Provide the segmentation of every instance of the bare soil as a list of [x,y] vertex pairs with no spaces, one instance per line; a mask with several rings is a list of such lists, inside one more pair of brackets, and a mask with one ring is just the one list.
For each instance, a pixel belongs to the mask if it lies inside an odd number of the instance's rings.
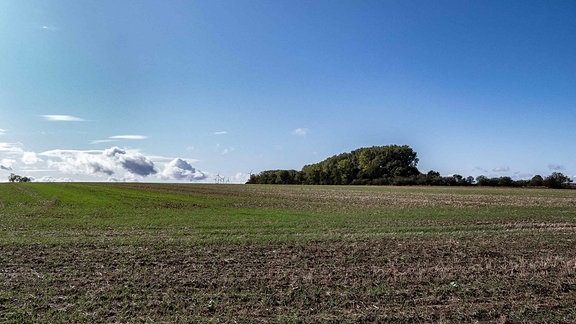
[[528,230],[504,235],[479,235],[474,237],[398,238],[354,240],[328,240],[305,242],[239,245],[185,244],[154,242],[148,244],[10,245],[0,245],[0,319],[10,321],[80,321],[103,322],[194,321],[229,322],[233,321],[266,322],[270,321],[433,322],[576,322],[576,242],[572,231],[547,232]]

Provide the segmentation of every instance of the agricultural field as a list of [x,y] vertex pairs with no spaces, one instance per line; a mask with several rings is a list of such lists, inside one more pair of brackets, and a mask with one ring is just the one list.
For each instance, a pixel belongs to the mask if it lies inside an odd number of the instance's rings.
[[424,187],[364,187],[314,186],[61,183],[0,183],[0,322],[437,322],[576,322],[576,190]]

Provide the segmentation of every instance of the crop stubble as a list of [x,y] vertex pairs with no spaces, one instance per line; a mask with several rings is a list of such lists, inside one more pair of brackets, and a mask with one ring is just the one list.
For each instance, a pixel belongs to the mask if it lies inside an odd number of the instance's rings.
[[[458,210],[478,212],[500,207],[543,210],[553,210],[541,219],[530,218],[492,219],[484,215],[462,222],[466,226],[454,231],[400,233],[388,227],[379,235],[357,235],[355,224],[337,229],[336,234],[302,237],[295,233],[287,240],[198,240],[192,235],[170,236],[170,229],[158,232],[138,229],[126,233],[132,240],[117,239],[124,237],[122,230],[91,228],[83,232],[89,239],[80,238],[46,241],[29,239],[2,243],[0,247],[0,319],[10,321],[95,321],[99,322],[188,321],[409,321],[572,322],[576,320],[576,262],[574,209],[572,192],[557,194],[552,191],[470,191],[388,188],[197,186],[140,185],[148,191],[183,192],[183,197],[193,197],[197,206],[218,209],[208,204],[212,197],[226,208],[232,207],[245,212],[251,209],[312,211],[310,218],[323,211],[353,216],[354,207],[386,215],[381,209],[447,208],[458,215]],[[436,221],[432,216],[427,221],[430,226],[444,226],[445,220]],[[123,185],[122,190],[141,190],[138,185]],[[61,197],[63,207],[71,202]],[[414,222],[407,220],[404,225],[410,227]],[[419,227],[427,223],[418,218]],[[182,212],[189,211],[190,207],[182,207]],[[339,223],[327,223],[337,227]]]

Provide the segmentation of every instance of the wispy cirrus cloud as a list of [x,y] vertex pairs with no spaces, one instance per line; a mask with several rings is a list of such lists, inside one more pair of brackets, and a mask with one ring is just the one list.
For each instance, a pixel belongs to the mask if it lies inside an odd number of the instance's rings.
[[565,170],[565,167],[563,165],[555,164],[549,164],[548,167],[549,170],[554,171],[561,171]]
[[226,135],[229,133],[226,131],[218,131],[214,132],[214,135]]
[[143,140],[148,138],[148,136],[142,135],[114,135],[116,136],[111,136],[107,138],[109,139],[95,140],[94,140],[89,143],[93,145],[107,143],[116,142],[120,140]]
[[0,152],[13,153],[24,153],[23,146],[21,143],[0,143]]
[[87,121],[84,119],[79,117],[68,115],[42,115],[43,118],[48,121],[63,122],[78,122]]
[[510,170],[511,169],[507,166],[503,167],[498,167],[491,170],[494,172],[500,173],[503,172],[509,172]]
[[94,145],[97,144],[98,144],[114,142],[117,142],[117,140],[107,139],[103,140],[94,140],[89,143]]
[[49,25],[44,25],[39,28],[45,31],[57,31],[58,29],[57,27]]
[[299,136],[305,136],[307,135],[309,130],[306,128],[297,128],[291,132],[292,135]]
[[138,140],[143,140],[148,138],[148,136],[142,135],[118,135],[114,136],[110,136],[109,139],[117,140],[119,139]]
[[7,131],[5,129],[1,129],[0,127],[0,135],[4,135]]

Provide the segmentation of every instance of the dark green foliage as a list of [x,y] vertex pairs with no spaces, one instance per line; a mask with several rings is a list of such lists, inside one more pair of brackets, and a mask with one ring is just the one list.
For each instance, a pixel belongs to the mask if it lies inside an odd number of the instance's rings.
[[253,184],[299,184],[332,185],[365,184],[415,184],[417,178],[420,174],[416,166],[418,162],[417,153],[408,146],[390,145],[386,146],[375,146],[367,148],[361,148],[354,151],[333,156],[319,163],[304,166],[301,171],[289,170],[274,170],[264,171],[257,175],[252,175],[248,183]]
[[432,170],[425,174],[419,172],[416,166],[419,161],[416,152],[406,145],[388,145],[362,148],[346,153],[335,155],[321,162],[304,166],[301,171],[291,170],[268,170],[255,175],[251,175],[248,184],[298,184],[321,185],[395,185],[400,186],[415,185],[438,186],[473,186],[471,185],[498,187],[538,187],[545,186],[549,188],[569,188],[572,180],[561,173],[556,172],[545,178],[539,175],[534,176],[531,180],[515,180],[508,176],[491,178],[481,175],[475,179],[471,176],[466,177],[456,174],[449,176],[441,176],[439,172]]
[[544,180],[541,175],[535,175],[528,183],[529,186],[543,186],[544,184]]
[[22,176],[11,173],[9,177],[9,182],[31,182],[31,179],[27,177],[22,177]]
[[301,181],[300,176],[300,172],[293,170],[267,170],[269,171],[264,171],[257,175],[251,175],[250,179],[247,183],[256,184],[299,184]]
[[555,172],[549,176],[544,179],[539,175],[534,176],[531,180],[514,180],[509,177],[489,178],[482,175],[476,178],[476,182],[478,186],[508,187],[538,187],[545,186],[549,188],[557,189],[562,188],[567,188],[572,180],[568,177],[559,172]]
[[569,184],[572,180],[568,177],[559,172],[553,172],[550,176],[546,177],[543,182],[545,186],[549,187],[550,188],[563,188]]

